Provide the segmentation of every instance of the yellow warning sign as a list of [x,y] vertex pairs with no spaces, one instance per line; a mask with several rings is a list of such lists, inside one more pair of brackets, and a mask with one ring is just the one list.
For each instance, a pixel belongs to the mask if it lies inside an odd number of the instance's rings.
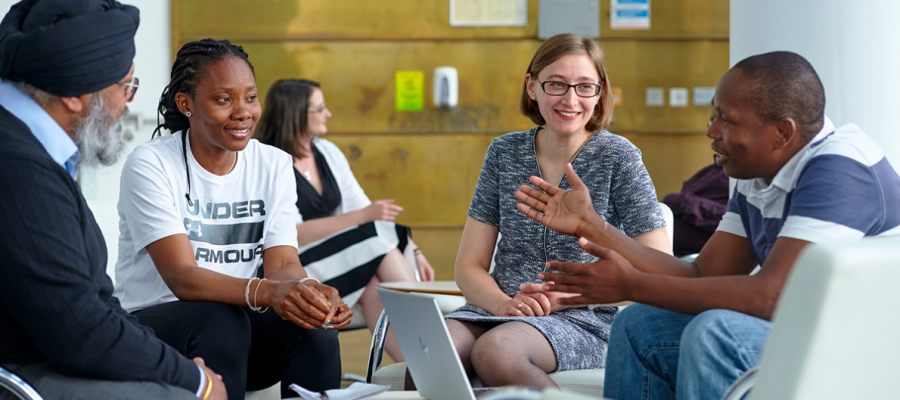
[[396,71],[395,76],[395,107],[397,111],[422,111],[424,107],[424,75],[423,71]]

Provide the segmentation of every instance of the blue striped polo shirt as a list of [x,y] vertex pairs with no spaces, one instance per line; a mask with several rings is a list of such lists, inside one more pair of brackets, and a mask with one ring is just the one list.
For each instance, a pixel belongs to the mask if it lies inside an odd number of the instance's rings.
[[887,160],[879,146],[856,126],[851,124],[837,128],[826,116],[823,129],[781,168],[768,186],[761,178],[749,180],[738,180],[727,210],[717,230],[749,238],[757,262],[762,265],[778,237],[789,237],[816,243],[832,241],[858,240],[865,236],[900,236],[900,177]]

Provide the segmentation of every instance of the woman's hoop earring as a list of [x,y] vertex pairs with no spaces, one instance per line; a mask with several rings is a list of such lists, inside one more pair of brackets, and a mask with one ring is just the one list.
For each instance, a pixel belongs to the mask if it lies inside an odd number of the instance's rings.
[[191,117],[191,115],[192,115],[190,111],[186,111],[188,112],[185,112],[185,114],[187,117]]

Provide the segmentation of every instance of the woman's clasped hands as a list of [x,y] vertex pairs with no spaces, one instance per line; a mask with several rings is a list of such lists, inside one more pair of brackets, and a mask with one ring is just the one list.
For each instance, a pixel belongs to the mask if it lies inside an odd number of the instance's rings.
[[550,313],[551,305],[547,296],[542,293],[529,294],[529,293],[519,292],[509,300],[500,304],[494,315],[501,316],[544,316]]
[[493,315],[502,316],[532,316],[537,317],[546,316],[550,314],[572,306],[560,304],[559,299],[577,295],[568,293],[550,292],[543,289],[545,284],[541,283],[525,283],[520,286],[520,292],[507,301],[499,305]]
[[330,286],[309,279],[304,281],[286,281],[274,282],[268,293],[268,298],[267,302],[282,319],[290,321],[306,329],[322,328],[331,329],[339,329],[349,324],[352,316],[352,311],[341,299],[337,290]]

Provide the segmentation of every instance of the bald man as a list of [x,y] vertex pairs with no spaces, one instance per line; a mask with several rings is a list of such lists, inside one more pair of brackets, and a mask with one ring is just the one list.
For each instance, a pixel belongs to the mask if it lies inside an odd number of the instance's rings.
[[[801,56],[788,52],[772,52],[743,59],[719,80],[713,102],[714,112],[707,132],[719,166],[738,183],[723,219],[694,262],[685,262],[638,244],[583,207],[591,196],[568,170],[573,189],[570,193],[550,186],[534,177],[531,181],[544,191],[523,186],[517,196],[520,210],[550,228],[579,237],[582,248],[602,259],[592,264],[550,263],[550,269],[567,273],[542,273],[540,279],[556,282],[540,289],[582,294],[564,301],[576,303],[611,303],[628,300],[640,303],[626,308],[612,324],[604,396],[617,399],[720,399],[731,383],[757,363],[769,332],[774,311],[790,270],[801,251],[811,243],[858,240],[866,236],[900,236],[900,179],[876,143],[853,124],[837,127],[824,115],[825,91],[813,67]],[[758,274],[749,275],[758,264],[761,268]]]
[[[0,151],[0,366],[22,377],[47,399],[196,399],[225,399],[223,380],[197,360],[185,359],[122,309],[106,274],[107,254],[104,238],[76,183],[79,165],[113,164],[123,149],[120,121],[139,86],[133,74],[134,37],[139,21],[138,9],[110,0],[26,0],[13,6],[0,25]],[[0,399],[11,394],[0,390]]]

